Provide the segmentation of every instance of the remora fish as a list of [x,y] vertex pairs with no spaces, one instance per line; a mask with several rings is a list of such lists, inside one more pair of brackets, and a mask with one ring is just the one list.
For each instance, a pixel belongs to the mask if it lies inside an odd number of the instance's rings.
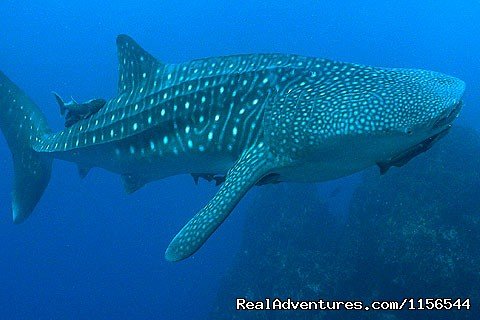
[[45,118],[37,106],[14,84],[4,75],[0,73],[0,127],[12,152],[14,161],[13,220],[18,223],[26,219],[35,207],[48,183],[54,158],[75,162],[82,168],[100,167],[122,175],[128,192],[132,192],[151,181],[174,175],[187,173],[199,177],[224,177],[224,181],[214,198],[188,222],[172,241],[165,253],[167,260],[177,261],[192,255],[225,219],[248,190],[256,184],[290,181],[307,182],[322,181],[348,175],[378,163],[384,172],[392,165],[400,166],[429,146],[446,132],[462,107],[461,99],[466,85],[461,80],[435,72],[409,69],[385,69],[293,55],[267,54],[240,55],[202,59],[180,64],[163,64],[142,49],[129,37],[122,35],[117,38],[119,65],[118,95],[95,113],[60,132],[51,133]]
[[99,110],[106,104],[106,100],[102,99],[92,99],[82,103],[79,103],[73,99],[69,102],[65,102],[56,92],[52,92],[60,108],[60,114],[65,117],[65,127],[70,127],[75,123],[83,119],[89,118]]

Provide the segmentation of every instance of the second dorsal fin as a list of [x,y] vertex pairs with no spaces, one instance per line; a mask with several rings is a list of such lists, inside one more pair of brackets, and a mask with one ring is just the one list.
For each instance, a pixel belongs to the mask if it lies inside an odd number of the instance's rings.
[[146,79],[150,77],[153,73],[160,73],[165,67],[165,65],[159,61],[141,47],[130,37],[126,35],[119,35],[116,39],[119,63],[119,75],[118,90],[119,94],[128,91],[132,90]]

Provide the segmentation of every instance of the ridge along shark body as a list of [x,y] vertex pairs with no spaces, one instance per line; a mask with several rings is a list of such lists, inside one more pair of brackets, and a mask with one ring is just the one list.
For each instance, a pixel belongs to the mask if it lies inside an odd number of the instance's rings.
[[378,163],[385,172],[391,165],[400,166],[419,153],[427,149],[446,132],[460,110],[465,85],[461,80],[434,72],[408,69],[384,69],[292,55],[268,54],[241,55],[202,59],[175,65],[164,65],[142,49],[129,37],[122,35],[117,38],[119,65],[119,85],[118,96],[110,100],[96,112],[57,133],[51,133],[39,108],[7,77],[0,73],[0,127],[12,152],[14,161],[13,212],[14,223],[24,221],[34,209],[49,181],[53,158],[75,162],[82,168],[100,167],[122,175],[127,192],[132,192],[151,181],[178,174],[191,174],[209,179],[219,175],[223,182],[217,193],[205,207],[197,213],[173,239],[165,254],[168,260],[177,261],[192,255],[219,226],[249,189],[256,184],[290,181],[315,182],[346,176]]

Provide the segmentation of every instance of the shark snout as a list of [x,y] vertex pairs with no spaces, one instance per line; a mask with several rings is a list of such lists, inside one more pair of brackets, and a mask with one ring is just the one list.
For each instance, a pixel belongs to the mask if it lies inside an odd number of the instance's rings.
[[450,125],[458,116],[463,106],[463,100],[462,100],[465,89],[465,82],[459,79],[452,77],[447,77],[446,79],[444,78],[442,82],[444,98],[445,99],[444,108],[440,109],[438,115],[433,119],[432,126],[433,129],[441,129],[445,127]]
[[456,103],[453,107],[445,110],[433,123],[432,128],[436,130],[436,129],[440,129],[451,124],[458,116],[463,106],[463,101],[460,100],[460,101]]

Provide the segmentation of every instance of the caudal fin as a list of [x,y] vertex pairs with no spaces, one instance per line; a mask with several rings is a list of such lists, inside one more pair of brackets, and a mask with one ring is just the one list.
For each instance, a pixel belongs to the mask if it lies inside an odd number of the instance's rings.
[[27,97],[21,89],[10,80],[0,71],[0,129],[4,135],[11,152],[14,164],[14,174],[12,208],[14,223],[19,223],[25,220],[33,210],[40,199],[50,179],[52,163],[52,157],[48,155],[33,151],[33,145],[37,142],[41,141],[50,131],[46,119],[36,104]]
[[66,109],[65,104],[63,100],[60,96],[60,95],[55,92],[52,92],[56,100],[59,105],[60,110],[60,114],[63,116],[65,115]]

